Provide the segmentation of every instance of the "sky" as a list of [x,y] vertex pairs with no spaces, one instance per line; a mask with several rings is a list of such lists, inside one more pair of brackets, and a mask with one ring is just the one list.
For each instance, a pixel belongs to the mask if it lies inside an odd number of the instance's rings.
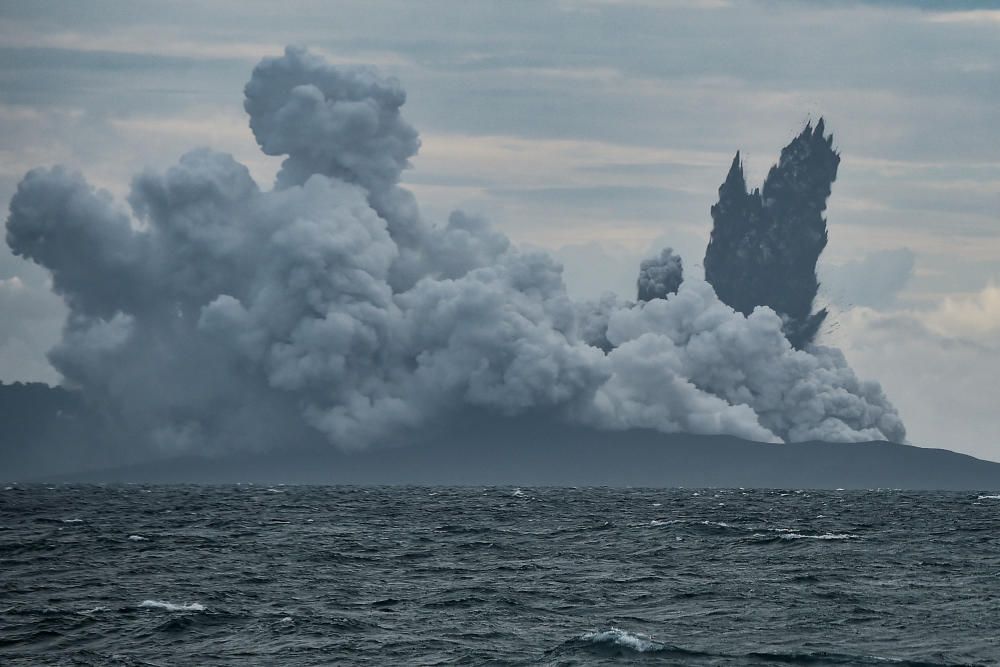
[[[207,146],[232,153],[262,185],[273,181],[281,160],[259,152],[241,103],[243,86],[258,59],[301,44],[337,63],[373,64],[406,86],[405,117],[420,131],[421,150],[402,177],[428,219],[444,222],[455,207],[487,218],[519,244],[547,249],[563,263],[569,293],[587,299],[608,290],[633,298],[638,263],[669,244],[683,256],[687,270],[697,273],[711,226],[709,211],[736,150],[740,150],[751,186],[759,185],[780,150],[808,122],[823,117],[843,157],[827,213],[831,240],[819,266],[823,297],[832,312],[820,341],[841,348],[860,377],[878,380],[901,413],[911,442],[1000,460],[1000,416],[994,391],[1000,360],[1000,2],[780,2],[563,0],[550,2],[338,2],[90,3],[0,2],[0,199],[8,202],[27,169],[62,163],[83,170],[90,181],[123,200],[135,172],[166,168],[192,147]],[[42,269],[12,255],[5,246],[0,251],[0,380],[60,382],[45,354],[59,338],[66,311]]]

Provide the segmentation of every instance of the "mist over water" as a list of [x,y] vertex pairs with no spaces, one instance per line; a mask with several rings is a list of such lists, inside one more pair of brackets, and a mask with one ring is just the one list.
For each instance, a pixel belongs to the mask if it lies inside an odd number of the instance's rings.
[[0,662],[6,665],[321,664],[574,664],[637,663],[713,665],[776,664],[995,664],[1000,658],[1000,622],[993,604],[1000,594],[1000,498],[994,493],[826,492],[787,490],[271,487],[246,485],[223,487],[12,486],[0,492]]

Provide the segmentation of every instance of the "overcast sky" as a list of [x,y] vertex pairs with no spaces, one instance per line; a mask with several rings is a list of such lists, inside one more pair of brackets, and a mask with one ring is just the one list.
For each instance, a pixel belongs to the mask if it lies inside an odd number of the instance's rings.
[[[86,2],[0,2],[0,197],[7,202],[25,171],[35,166],[65,163],[85,171],[90,181],[123,198],[132,175],[144,167],[164,168],[192,147],[206,145],[233,153],[263,185],[272,181],[279,161],[259,153],[242,110],[242,89],[255,62],[292,44],[306,45],[335,62],[373,64],[401,80],[409,95],[404,114],[421,131],[422,149],[403,181],[418,197],[425,217],[442,221],[454,207],[486,216],[518,242],[546,247],[564,262],[570,293],[584,298],[610,290],[632,297],[638,261],[669,244],[681,252],[689,270],[698,270],[710,228],[709,209],[736,149],[741,149],[751,186],[758,185],[780,150],[808,121],[824,116],[843,158],[828,212],[831,240],[820,266],[825,297],[835,308],[822,340],[843,348],[860,376],[879,380],[899,408],[914,444],[949,448],[1000,461],[1000,411],[995,394],[1000,358],[1000,2],[729,2],[725,1],[369,2]],[[4,245],[0,254],[0,380],[60,380],[44,356],[58,336],[65,309],[48,290],[45,272],[12,256]]]

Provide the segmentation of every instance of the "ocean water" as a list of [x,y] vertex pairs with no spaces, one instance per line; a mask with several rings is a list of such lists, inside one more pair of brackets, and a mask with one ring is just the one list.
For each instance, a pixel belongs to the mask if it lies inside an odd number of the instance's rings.
[[785,490],[271,487],[245,485],[220,487],[152,486],[12,486],[0,491],[0,665],[31,665],[644,664],[740,665],[747,664],[996,664],[1000,659],[1000,498],[992,493],[828,492]]

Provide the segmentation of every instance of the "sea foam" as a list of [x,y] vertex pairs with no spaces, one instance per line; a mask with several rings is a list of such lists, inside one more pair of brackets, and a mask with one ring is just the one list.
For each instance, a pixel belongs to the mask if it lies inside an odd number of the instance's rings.
[[801,539],[834,540],[839,540],[860,539],[860,536],[852,534],[832,534],[810,535],[806,535],[798,533],[782,533],[777,536],[785,540]]
[[79,614],[84,615],[90,615],[103,612],[109,611],[109,608],[104,606],[98,606],[91,609],[83,611],[78,612]]
[[643,635],[631,633],[618,628],[613,627],[607,630],[583,633],[580,637],[581,640],[596,644],[611,645],[622,647],[641,653],[663,651],[667,645]]
[[206,610],[205,606],[199,603],[176,604],[162,601],[148,599],[143,601],[139,604],[139,608],[161,609],[168,611],[195,611],[200,612]]

